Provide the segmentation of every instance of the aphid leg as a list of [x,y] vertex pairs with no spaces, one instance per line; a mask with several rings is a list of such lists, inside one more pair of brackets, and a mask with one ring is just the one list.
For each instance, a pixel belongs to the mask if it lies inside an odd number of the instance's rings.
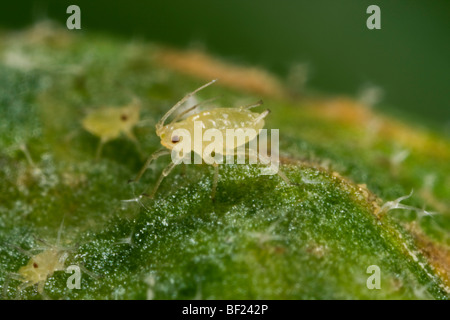
[[242,107],[242,108],[247,109],[249,109],[257,107],[263,105],[263,101],[261,100],[260,100],[255,103],[250,104]]
[[[51,300],[49,296],[44,292],[44,288],[46,283],[46,280],[42,280],[37,283],[37,292],[42,296],[43,300]],[[29,282],[26,282],[24,283],[18,287],[18,291],[16,295],[16,301],[19,296],[20,292],[28,287],[33,285],[33,284]]]
[[16,297],[18,297],[19,293],[25,289],[33,285],[32,281],[26,281],[19,285],[17,289],[17,293]]
[[259,115],[258,117],[253,120],[256,123],[260,121],[266,117],[271,111],[268,109],[266,110]]
[[149,198],[153,198],[159,186],[164,178],[170,174],[170,173],[177,164],[178,163],[170,162],[170,164],[164,169],[157,182],[153,189],[152,193],[150,194]]
[[102,151],[104,145],[107,141],[103,139],[102,138],[99,142],[98,146],[97,147],[96,152],[95,161],[98,161],[100,158]]
[[289,178],[288,178],[279,168],[277,173],[287,184],[292,185],[298,185],[295,183],[291,182]]
[[166,155],[171,153],[171,151],[166,149],[160,149],[152,154],[147,160],[146,162],[136,177],[137,178],[128,181],[129,183],[134,182],[138,182],[143,174],[147,169],[151,162],[155,160],[161,156]]
[[212,201],[215,201],[215,196],[218,182],[219,166],[218,164],[214,163],[213,162],[214,169],[214,173],[213,184],[211,193],[211,197]]
[[7,294],[10,280],[12,279],[14,280],[23,281],[23,277],[19,274],[15,273],[10,273],[6,275],[5,280],[3,285],[2,298],[5,299],[7,298]]
[[217,79],[216,79],[200,87],[194,91],[190,93],[185,96],[170,109],[161,119],[156,125],[157,129],[162,127],[169,116],[176,110],[185,102],[192,96],[198,92],[199,91],[203,89],[217,81]]
[[44,292],[44,288],[46,283],[45,279],[44,281],[40,281],[38,284],[37,289],[38,293],[42,295],[44,298],[44,299],[48,300],[45,297]]

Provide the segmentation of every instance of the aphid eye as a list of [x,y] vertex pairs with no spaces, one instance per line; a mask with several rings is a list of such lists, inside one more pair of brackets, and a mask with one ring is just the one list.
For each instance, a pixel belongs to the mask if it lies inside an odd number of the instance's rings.
[[128,117],[126,114],[122,114],[121,116],[121,120],[124,121],[125,121],[129,118]]
[[173,136],[172,139],[172,143],[176,143],[180,141],[180,138],[177,136]]
[[38,268],[38,264],[37,263],[33,263],[33,267],[36,268]]

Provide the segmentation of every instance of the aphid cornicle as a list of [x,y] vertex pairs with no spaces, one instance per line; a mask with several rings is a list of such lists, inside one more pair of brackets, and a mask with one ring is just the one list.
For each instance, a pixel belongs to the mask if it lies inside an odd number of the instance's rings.
[[[256,132],[254,136],[245,137],[245,143],[255,138],[259,134],[259,130],[264,127],[264,118],[269,114],[269,110],[259,113],[252,112],[250,109],[262,105],[262,100],[251,105],[234,108],[217,108],[197,113],[184,119],[181,118],[199,106],[198,104],[184,111],[178,113],[170,123],[165,125],[165,121],[174,113],[178,111],[183,104],[191,97],[199,91],[214,83],[217,80],[213,80],[185,96],[170,109],[160,120],[156,125],[156,133],[161,139],[161,143],[165,148],[158,150],[150,156],[134,180],[130,180],[130,182],[137,182],[146,170],[152,161],[163,155],[169,155],[180,140],[179,137],[172,133],[177,129],[185,129],[193,135],[194,131],[194,121],[200,121],[205,131],[209,129],[218,129],[226,136],[226,129],[252,129]],[[163,171],[149,197],[153,197],[163,179],[170,173],[177,163],[171,162]],[[218,164],[213,164],[215,170],[211,198],[214,199],[218,181]],[[227,149],[222,149],[225,151],[223,155],[236,155],[236,148],[240,146],[238,143],[233,150]],[[279,170],[277,174],[285,181],[290,184],[289,179]],[[262,156],[256,152],[255,156],[262,160]]]

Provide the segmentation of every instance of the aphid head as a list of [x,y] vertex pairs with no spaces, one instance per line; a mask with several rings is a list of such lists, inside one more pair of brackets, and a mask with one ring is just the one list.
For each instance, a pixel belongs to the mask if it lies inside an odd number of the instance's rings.
[[83,128],[89,132],[99,137],[103,142],[117,138],[122,131],[128,134],[139,121],[140,103],[138,100],[134,99],[131,103],[123,107],[104,107],[89,113],[82,121]]
[[174,133],[175,127],[171,124],[161,127],[156,131],[157,135],[161,138],[161,144],[165,147],[172,150],[176,145],[182,141],[183,137]]
[[121,125],[125,127],[129,126],[133,126],[139,121],[140,105],[137,103],[132,103],[120,109],[119,118]]

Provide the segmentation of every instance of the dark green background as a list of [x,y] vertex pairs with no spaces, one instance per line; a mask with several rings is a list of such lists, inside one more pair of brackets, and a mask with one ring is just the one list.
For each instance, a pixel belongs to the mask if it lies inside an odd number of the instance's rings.
[[[402,110],[399,114],[450,132],[450,1],[437,1],[392,0],[376,1],[349,0],[269,1],[221,0],[181,1],[108,1],[104,0],[68,1],[4,1],[0,7],[0,26],[15,29],[47,17],[65,23],[67,5],[79,4],[82,14],[82,31],[105,31],[131,39],[144,38],[184,48],[196,44],[201,44],[210,52],[236,62],[260,65],[284,77],[294,63],[306,63],[311,67],[308,87],[327,93],[340,93],[356,95],[361,87],[368,84],[377,85],[386,91],[381,109]],[[380,5],[382,30],[370,30],[366,29],[366,8],[372,4]]]

